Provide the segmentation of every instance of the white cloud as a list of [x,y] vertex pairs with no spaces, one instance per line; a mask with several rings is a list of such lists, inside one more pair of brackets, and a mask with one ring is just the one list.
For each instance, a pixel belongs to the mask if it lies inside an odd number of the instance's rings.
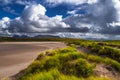
[[28,0],[16,0],[15,3],[23,5],[31,5],[29,4],[34,3],[36,2],[31,2]]
[[25,21],[27,19],[28,20],[32,20],[36,18],[38,18],[39,15],[45,15],[46,11],[45,7],[39,4],[37,5],[30,5],[26,6],[23,12],[22,17]]
[[107,26],[110,27],[110,26],[114,27],[119,26],[120,28],[120,22],[111,22],[113,23],[108,23]]
[[68,11],[67,14],[72,14],[70,15],[76,14],[76,11],[78,10],[74,10],[72,11]]
[[116,8],[118,17],[118,21],[120,22],[120,1],[118,0],[112,0],[113,4],[114,4],[114,8]]
[[62,20],[62,16],[61,15],[57,15],[54,17],[49,17],[45,15],[46,11],[45,7],[39,4],[35,4],[27,6],[26,6],[21,16],[11,20],[8,18],[6,18],[6,17],[1,20],[0,25],[2,26],[1,30],[3,30],[3,27],[7,29],[6,30],[4,29],[6,32],[7,30],[11,33],[23,33],[40,32],[40,33],[43,32],[43,33],[48,32],[59,32],[64,31],[65,28],[69,28],[70,27],[67,23],[66,25]]
[[47,3],[54,6],[55,5],[61,4],[64,3],[76,5],[82,4],[88,1],[86,0],[46,0],[46,4]]
[[[78,14],[80,15],[79,12],[84,10],[85,12],[86,10],[85,11],[86,5],[82,5],[82,6],[79,7],[79,6],[73,10],[67,12],[67,14],[75,15]],[[85,13],[84,14],[84,15],[88,13],[87,12]]]
[[4,17],[4,19],[3,17],[1,21],[0,19],[0,35],[1,35],[5,36],[10,35],[10,34],[6,28],[8,28],[8,27],[10,20],[8,17]]
[[4,17],[4,19],[3,17],[1,21],[0,19],[0,28],[2,29],[3,28],[7,28],[7,26],[9,23],[10,19],[8,17]]
[[53,19],[57,20],[62,21],[62,15],[56,15],[56,16],[51,19]]
[[6,22],[10,20],[10,18],[6,17],[2,18],[2,20]]
[[93,4],[98,2],[98,0],[88,0],[87,3],[89,4]]
[[92,4],[97,3],[98,0],[45,0],[45,2],[51,6],[51,5],[54,6],[61,4],[65,4],[74,5],[79,5],[85,3]]

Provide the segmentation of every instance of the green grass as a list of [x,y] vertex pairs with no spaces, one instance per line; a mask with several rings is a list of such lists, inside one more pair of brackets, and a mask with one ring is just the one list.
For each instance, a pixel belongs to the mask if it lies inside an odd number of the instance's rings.
[[[21,78],[21,80],[87,80],[83,78],[82,77],[80,78],[73,76],[65,75],[59,72],[60,71],[56,69],[52,69],[48,71],[38,72],[37,72],[33,74],[29,74]],[[91,76],[86,79],[88,80],[111,80],[103,77],[99,77]]]
[[106,78],[94,76],[94,69],[96,65],[96,63],[102,63],[109,64],[113,63],[112,66],[116,67],[117,70],[119,64],[118,64],[112,60],[111,59],[107,60],[108,59],[104,59],[101,57],[92,55],[88,55],[77,51],[77,49],[73,47],[67,47],[62,49],[50,51],[46,51],[46,53],[41,53],[31,65],[24,71],[24,75],[19,78],[19,80],[87,80],[85,79],[90,80],[111,80]]
[[61,73],[56,69],[52,69],[48,71],[39,72],[35,72],[37,73],[31,74],[25,75],[25,76],[20,79],[22,80],[84,80],[81,78],[82,79],[77,78],[74,76],[68,76],[64,75]]
[[108,57],[117,61],[120,62],[120,50],[113,48],[109,46],[103,46],[96,44],[91,44],[93,45],[89,45],[89,48],[92,50],[90,51],[96,53],[96,54],[101,56]]
[[[40,53],[33,63],[30,64],[27,69],[24,70],[24,75],[18,78],[18,80],[111,80],[103,77],[99,77],[95,76],[94,72],[94,68],[95,68],[97,64],[103,64],[111,66],[119,72],[120,72],[120,50],[118,48],[120,48],[120,41],[95,41],[78,39],[62,38],[43,38],[45,39],[37,38],[20,38],[22,39],[14,38],[2,38],[1,40],[0,38],[1,43],[3,41],[54,41],[65,42],[69,47],[64,48],[56,50],[49,51],[49,50],[44,53]],[[77,49],[78,45],[79,46],[86,48],[90,50],[90,52],[91,53],[87,54],[83,52],[79,52]],[[118,47],[116,48],[114,47]]]
[[[72,45],[73,44],[77,46],[81,46],[82,47],[87,48],[91,51],[90,52],[97,54],[96,55],[107,57],[117,61],[120,62],[120,50],[114,47],[118,47],[119,49],[119,46],[117,45],[120,45],[120,44],[115,44],[113,45],[115,46],[111,46],[111,43],[114,43],[113,42],[109,43],[111,42],[108,43],[109,42],[105,42],[91,41],[86,41],[80,40],[78,41],[70,41],[69,40],[68,45]],[[120,41],[118,42],[120,43]]]
[[[36,60],[30,65],[26,71],[30,73],[35,73],[37,71],[41,71],[46,70],[48,71],[53,68],[56,68],[63,73],[67,75],[69,75],[81,76],[86,77],[93,73],[93,66],[92,64],[88,64],[90,63],[85,59],[83,59],[81,58],[85,56],[81,56],[78,51],[74,48],[70,47],[68,47],[63,49],[57,50],[56,49],[57,54],[54,54],[52,57],[51,55],[49,56],[47,52],[46,58],[45,56],[41,61],[41,55],[44,56],[43,54],[40,54],[37,59],[38,60]],[[73,62],[73,61],[75,62],[68,65],[66,65],[69,61]],[[73,73],[72,75],[71,70],[72,69],[73,69]],[[52,55],[52,52],[48,53],[50,54],[51,53]],[[78,75],[78,71],[79,71],[79,75]],[[55,52],[54,50],[53,53]],[[68,69],[70,70],[65,70]],[[71,69],[70,68],[71,66]]]

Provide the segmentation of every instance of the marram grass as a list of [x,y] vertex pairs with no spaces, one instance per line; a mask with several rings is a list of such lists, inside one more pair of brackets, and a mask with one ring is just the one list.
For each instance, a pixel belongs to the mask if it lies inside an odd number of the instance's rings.
[[[74,47],[67,47],[62,49],[50,51],[46,51],[46,53],[41,53],[31,65],[25,70],[25,74],[18,79],[19,80],[111,80],[107,78],[94,76],[94,70],[96,63],[101,63],[112,64],[108,62],[113,62],[111,61],[113,60],[109,60],[109,61],[106,59],[105,60],[102,58],[98,56],[91,55],[87,55],[83,53],[76,51],[78,50]],[[90,63],[92,60],[92,64]],[[117,64],[113,61],[115,63],[113,65]]]

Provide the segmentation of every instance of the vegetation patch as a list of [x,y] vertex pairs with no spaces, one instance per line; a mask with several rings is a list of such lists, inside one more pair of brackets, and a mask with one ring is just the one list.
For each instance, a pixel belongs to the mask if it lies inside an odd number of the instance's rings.
[[[120,70],[120,53],[119,46],[120,41],[114,42],[116,41],[111,42],[111,43],[108,41],[93,41],[89,40],[71,39],[58,39],[60,38],[50,39],[45,38],[43,39],[34,39],[37,41],[58,41],[65,42],[68,46],[68,47],[56,50],[49,50],[44,53],[40,53],[33,63],[30,64],[27,69],[24,70],[24,75],[21,76],[17,79],[20,80],[113,80],[111,79],[106,77],[105,75],[101,77],[101,76],[96,75],[95,70],[96,66],[102,64],[106,66],[111,66],[107,68],[109,68],[112,67],[114,71],[114,68],[119,74]],[[77,51],[78,47],[83,47],[86,51],[87,49],[89,50],[89,53],[87,53],[88,51],[84,52],[85,51]],[[111,73],[112,75],[112,71],[110,71]],[[115,79],[117,80],[117,78]],[[32,42],[32,39],[31,40]],[[104,68],[105,70],[105,67]]]
[[[91,80],[96,80],[94,79],[101,80],[109,80],[109,79],[102,77],[93,76],[95,75],[94,73],[94,69],[96,65],[96,62],[105,62],[101,60],[101,58],[94,56],[90,55],[89,56],[81,52],[77,51],[77,49],[73,47],[65,47],[67,48],[59,49],[60,50],[47,51],[44,53],[39,54],[39,55],[36,59],[24,72],[25,74],[23,76],[19,77],[19,79],[17,80],[86,80],[84,79]],[[96,59],[92,60],[94,58],[92,57],[96,57]],[[90,61],[91,59],[92,63]]]

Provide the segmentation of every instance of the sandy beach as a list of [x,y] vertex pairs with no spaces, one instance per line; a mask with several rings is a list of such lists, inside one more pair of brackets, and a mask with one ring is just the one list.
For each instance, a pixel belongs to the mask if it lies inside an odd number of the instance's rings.
[[27,67],[37,56],[41,51],[49,50],[50,49],[54,49],[61,48],[67,46],[64,43],[60,42],[1,42],[0,45],[0,79],[5,78],[12,76],[16,74]]

